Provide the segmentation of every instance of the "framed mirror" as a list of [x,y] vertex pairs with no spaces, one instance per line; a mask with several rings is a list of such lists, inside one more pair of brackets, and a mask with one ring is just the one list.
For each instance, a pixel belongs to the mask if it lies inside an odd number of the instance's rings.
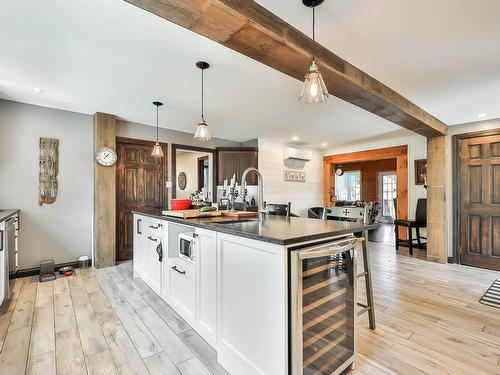
[[214,149],[178,144],[172,144],[172,198],[177,199],[189,199],[193,192],[199,192],[203,191],[207,192],[213,203],[216,202],[215,159],[216,155]]

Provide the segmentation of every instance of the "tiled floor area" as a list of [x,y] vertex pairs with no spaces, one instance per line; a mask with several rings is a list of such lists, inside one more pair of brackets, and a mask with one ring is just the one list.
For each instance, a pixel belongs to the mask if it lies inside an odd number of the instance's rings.
[[[15,300],[8,313],[0,317],[0,374],[16,375],[21,374],[157,374],[212,375],[227,374],[216,361],[215,351],[198,335],[162,300],[141,281],[132,278],[130,262],[113,268],[83,271],[74,276],[43,284],[33,283],[31,278],[21,279],[16,282]],[[375,332],[367,329],[366,314],[359,320],[358,360],[353,374],[472,374],[500,374],[500,310],[478,304],[480,297],[499,274],[495,272],[452,265],[436,264],[394,253],[393,246],[380,243],[370,243],[378,328]],[[360,298],[364,296],[363,283],[359,283]]]

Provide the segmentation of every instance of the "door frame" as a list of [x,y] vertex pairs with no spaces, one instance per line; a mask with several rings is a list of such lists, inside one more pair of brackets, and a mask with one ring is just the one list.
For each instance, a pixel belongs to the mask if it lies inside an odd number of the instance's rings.
[[[163,142],[159,142],[160,145],[164,154],[162,164],[162,177],[160,187],[161,203],[161,210],[166,209],[165,203],[168,202],[168,190],[166,187],[168,168],[168,144]],[[115,185],[115,197],[116,201],[115,216],[115,254],[115,263],[117,260],[118,254],[119,238],[118,240],[119,232],[118,228],[119,222],[119,210],[122,206],[119,202],[119,186],[117,182]],[[140,139],[121,137],[116,136],[116,151],[118,157],[118,152],[119,144],[130,144],[147,146],[151,146],[151,150],[157,141],[142,140]],[[115,182],[118,178],[119,173],[118,168],[118,160],[116,166]]]
[[171,170],[172,194],[171,192],[172,200],[176,198],[177,177],[176,162],[176,152],[179,150],[192,151],[204,153],[208,153],[212,154],[212,181],[212,203],[216,203],[217,197],[217,183],[216,179],[217,157],[215,148],[209,148],[194,146],[179,144],[171,144]]
[[452,216],[453,224],[452,222],[453,231],[452,235],[453,255],[448,261],[454,263],[461,264],[461,251],[460,242],[461,224],[460,220],[461,212],[461,187],[459,182],[461,177],[460,170],[461,163],[460,162],[460,151],[461,141],[466,139],[496,135],[500,135],[500,128],[495,129],[476,131],[458,134],[452,136],[452,179],[453,183],[452,200]]
[[[333,173],[332,166],[337,164],[396,158],[397,167],[396,171],[398,182],[397,189],[397,218],[404,219],[408,219],[408,208],[409,204],[408,193],[409,182],[408,169],[408,145],[396,146],[341,154],[324,156],[323,161],[323,200],[325,205],[331,205],[332,188],[333,184],[332,181]],[[407,232],[406,228],[401,228],[400,235],[402,239],[407,239]]]

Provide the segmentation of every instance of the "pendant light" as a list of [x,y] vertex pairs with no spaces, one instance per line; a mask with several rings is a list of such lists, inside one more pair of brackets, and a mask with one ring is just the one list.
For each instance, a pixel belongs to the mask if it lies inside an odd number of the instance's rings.
[[195,64],[202,72],[201,78],[201,119],[197,126],[196,131],[194,137],[195,140],[204,141],[210,141],[211,137],[210,132],[204,118],[204,70],[209,68],[209,63],[202,61],[200,61]]
[[304,5],[312,8],[313,22],[313,59],[305,78],[301,94],[299,100],[308,103],[318,103],[326,100],[329,96],[329,94],[322,76],[316,64],[315,49],[316,44],[315,39],[315,7],[321,4],[324,0],[303,0]]
[[159,143],[158,130],[159,130],[158,119],[158,113],[159,107],[163,105],[164,104],[158,101],[152,102],[154,103],[152,104],[156,106],[156,142],[153,148],[151,156],[154,157],[160,158],[164,156],[163,151]]

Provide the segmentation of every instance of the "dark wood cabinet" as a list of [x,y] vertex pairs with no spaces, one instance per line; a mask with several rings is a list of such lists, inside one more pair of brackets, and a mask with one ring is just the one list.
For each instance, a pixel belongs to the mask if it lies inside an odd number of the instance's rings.
[[[258,149],[253,147],[228,148],[225,147],[221,148],[217,148],[217,185],[223,185],[224,179],[228,179],[228,183],[233,176],[236,175],[236,181],[241,185],[241,178],[243,171],[249,167],[258,168]],[[247,185],[258,185],[258,180],[256,174],[252,173],[247,176]]]

